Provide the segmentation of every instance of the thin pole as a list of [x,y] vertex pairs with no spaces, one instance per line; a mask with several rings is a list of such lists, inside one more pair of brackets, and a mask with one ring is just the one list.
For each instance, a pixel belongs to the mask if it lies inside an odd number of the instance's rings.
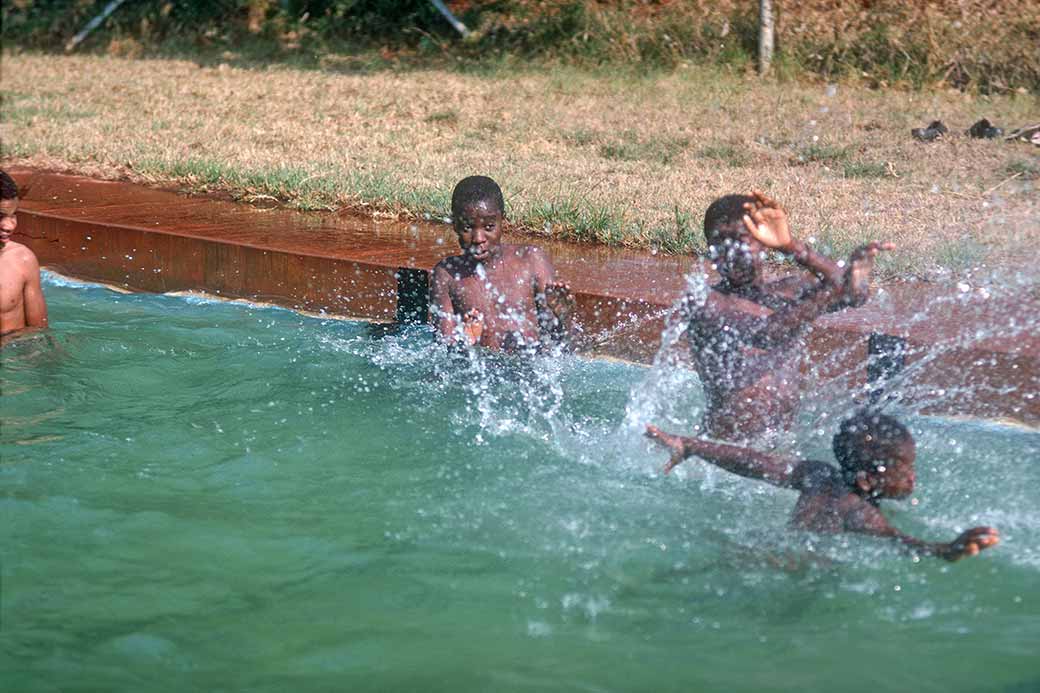
[[88,22],[81,31],[66,43],[65,48],[65,52],[72,52],[83,40],[118,8],[126,0],[111,0],[104,8],[101,13]]
[[453,14],[444,4],[441,0],[431,0],[431,2],[434,6],[463,38],[467,37],[470,33],[467,27],[460,21]]
[[771,0],[759,0],[760,7],[759,30],[759,70],[762,75],[769,71],[774,49],[774,20]]

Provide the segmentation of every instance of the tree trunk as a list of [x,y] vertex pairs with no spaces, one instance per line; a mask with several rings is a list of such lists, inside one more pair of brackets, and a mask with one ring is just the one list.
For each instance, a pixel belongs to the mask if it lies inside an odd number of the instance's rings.
[[769,70],[773,54],[774,44],[774,18],[772,8],[772,0],[759,0],[760,7],[759,28],[759,70],[761,74],[766,74]]

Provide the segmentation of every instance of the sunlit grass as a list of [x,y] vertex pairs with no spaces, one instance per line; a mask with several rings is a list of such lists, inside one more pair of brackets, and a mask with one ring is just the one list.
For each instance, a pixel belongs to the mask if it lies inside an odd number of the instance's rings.
[[[289,64],[244,63],[242,68],[222,63],[10,54],[4,55],[2,137],[5,160],[229,195],[243,201],[270,197],[300,209],[342,209],[445,218],[453,183],[471,173],[489,174],[503,184],[510,220],[519,228],[561,239],[648,248],[667,253],[696,252],[704,247],[700,226],[704,209],[718,195],[761,187],[786,204],[796,235],[816,238],[838,256],[871,239],[893,240],[901,249],[881,267],[921,275],[953,258],[1008,257],[1040,241],[1040,205],[1035,185],[1035,150],[1025,143],[971,140],[959,133],[981,116],[1008,128],[1028,122],[1040,109],[1036,96],[977,97],[947,91],[903,92],[760,80],[726,71],[696,68],[638,74],[635,70],[521,69],[514,66],[480,70],[299,69]],[[940,116],[951,128],[951,137],[928,145],[911,140],[908,130]],[[973,243],[971,252],[954,252],[966,239]]]

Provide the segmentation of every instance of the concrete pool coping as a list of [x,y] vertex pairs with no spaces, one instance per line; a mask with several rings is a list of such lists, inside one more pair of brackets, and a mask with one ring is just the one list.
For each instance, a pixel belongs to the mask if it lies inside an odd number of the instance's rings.
[[[407,222],[259,207],[117,182],[15,167],[8,170],[24,191],[16,237],[35,251],[41,264],[64,275],[148,292],[204,291],[221,297],[253,300],[310,312],[383,321],[425,319],[429,272],[441,258],[458,252],[453,232],[448,224]],[[864,381],[868,335],[877,331],[907,339],[911,350],[908,360],[921,362],[912,398],[931,401],[928,412],[1010,419],[1034,426],[1040,424],[1040,333],[1027,325],[1040,313],[1040,296],[991,296],[985,287],[895,282],[884,285],[867,306],[822,317],[809,335],[809,347],[815,359],[826,362],[823,375],[841,375],[851,387]],[[665,312],[681,294],[687,273],[712,271],[696,259],[514,236],[506,240],[542,246],[553,256],[560,278],[572,284],[578,307],[577,318],[589,336],[582,351],[646,363],[657,353]]]

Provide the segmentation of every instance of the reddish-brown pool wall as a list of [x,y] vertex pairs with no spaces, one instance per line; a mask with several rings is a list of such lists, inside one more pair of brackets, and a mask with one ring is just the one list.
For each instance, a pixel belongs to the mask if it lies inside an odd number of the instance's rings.
[[[130,185],[23,169],[10,170],[23,190],[17,239],[33,248],[43,265],[70,276],[143,291],[164,292],[192,290],[276,304],[307,311],[383,321],[425,319],[429,271],[442,258],[458,251],[452,230],[446,224],[413,224],[252,207]],[[864,381],[867,336],[875,330],[909,339],[911,360],[929,358],[914,380],[936,391],[955,388],[971,381],[970,397],[939,397],[914,389],[941,413],[1008,418],[1040,425],[1040,340],[1036,329],[1000,334],[998,317],[1008,310],[1020,320],[1035,322],[1040,303],[1034,296],[1012,306],[992,300],[953,313],[943,297],[958,288],[896,283],[885,288],[885,308],[873,304],[820,319],[809,340],[814,360],[828,362],[827,355],[845,354],[827,365],[830,374],[845,373],[850,387]],[[593,353],[649,362],[658,349],[664,313],[681,293],[686,273],[708,270],[691,258],[661,257],[637,252],[547,242],[539,243],[553,255],[560,277],[573,287],[578,305],[577,320],[594,339],[587,349]],[[959,335],[984,323],[995,335],[951,348]],[[922,320],[911,317],[931,307],[936,313]]]

